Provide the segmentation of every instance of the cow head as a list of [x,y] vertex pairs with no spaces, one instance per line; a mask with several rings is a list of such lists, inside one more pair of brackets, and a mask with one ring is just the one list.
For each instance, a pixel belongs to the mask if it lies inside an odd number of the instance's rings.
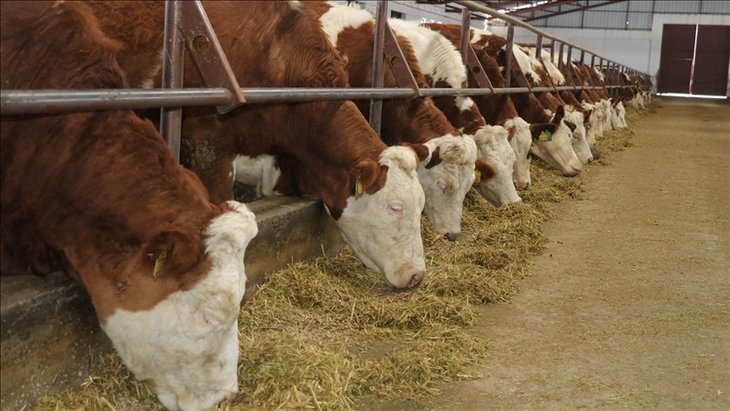
[[559,170],[566,176],[575,176],[580,174],[583,166],[577,157],[572,146],[572,135],[571,131],[562,120],[564,113],[563,107],[559,106],[550,124],[546,127],[542,124],[531,124],[530,127],[533,138],[533,143],[530,150],[537,156],[553,167]]
[[582,112],[572,109],[566,109],[564,120],[572,132],[571,144],[579,160],[583,164],[587,164],[593,160],[592,152],[586,138],[586,130],[584,124],[584,115]]
[[622,102],[618,101],[613,107],[612,115],[611,120],[611,125],[614,129],[618,129],[625,128],[627,125],[625,119],[625,108]]
[[477,148],[472,138],[447,135],[429,140],[424,144],[429,150],[430,156],[426,162],[422,162],[418,167],[417,173],[425,195],[425,204],[424,213],[431,222],[435,231],[442,233],[449,239],[455,239],[461,231],[461,221],[463,201],[474,180],[474,164],[477,158]]
[[[243,259],[246,247],[258,231],[254,215],[242,204],[229,200],[226,211],[212,219],[205,229],[203,239],[195,239],[173,230],[160,233],[145,244],[133,269],[142,272],[136,284],[125,284],[121,278],[115,278],[113,296],[119,298],[124,287],[134,288],[136,294],[153,293],[155,288],[172,286],[175,290],[150,309],[129,311],[119,307],[100,323],[124,362],[139,380],[147,381],[164,406],[172,410],[190,410],[209,409],[237,393],[238,332],[237,321],[246,281]],[[195,276],[202,271],[202,276],[190,285],[188,276]]]
[[520,189],[526,189],[531,184],[530,167],[530,159],[529,154],[532,143],[532,134],[530,130],[530,124],[518,116],[508,120],[504,123],[504,127],[509,130],[509,142],[515,154],[515,159],[513,171],[513,181],[515,186]]
[[[368,267],[378,272],[383,273],[388,284],[396,288],[409,288],[418,284],[425,275],[425,263],[421,232],[420,220],[425,200],[424,192],[418,180],[416,169],[419,159],[426,157],[408,147],[394,146],[386,149],[380,154],[378,164],[366,160],[357,165],[351,176],[353,192],[347,199],[346,205],[336,222],[342,233],[344,239],[359,259]],[[425,149],[423,154],[428,155]]]
[[516,156],[508,141],[509,132],[502,126],[487,126],[482,127],[476,132],[474,137],[479,153],[479,159],[494,167],[494,176],[490,178],[482,173],[476,189],[491,204],[496,207],[521,201],[513,182],[513,173]]

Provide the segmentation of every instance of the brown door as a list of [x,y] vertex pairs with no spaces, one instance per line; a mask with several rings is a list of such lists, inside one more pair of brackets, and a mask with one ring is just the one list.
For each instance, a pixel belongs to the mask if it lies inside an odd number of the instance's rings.
[[698,29],[697,44],[691,94],[712,95],[725,96],[727,92],[728,76],[728,70],[730,62],[730,26],[710,25],[700,25]]
[[690,82],[694,52],[696,25],[680,25],[664,24],[661,47],[660,64],[658,79],[658,92],[663,93],[681,93],[685,94],[690,93]]

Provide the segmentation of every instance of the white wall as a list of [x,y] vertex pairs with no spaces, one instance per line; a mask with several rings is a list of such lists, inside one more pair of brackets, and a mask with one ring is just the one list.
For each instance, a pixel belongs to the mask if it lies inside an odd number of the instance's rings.
[[[544,31],[590,50],[627,66],[652,75],[653,82],[656,86],[656,74],[660,64],[661,44],[664,24],[694,24],[717,25],[730,25],[730,15],[709,15],[653,14],[652,31],[626,30],[580,29],[566,28],[540,28]],[[515,42],[534,43],[536,38],[534,33],[521,29],[515,29]],[[506,27],[488,27],[489,31],[506,37]],[[727,90],[730,97],[730,72]]]

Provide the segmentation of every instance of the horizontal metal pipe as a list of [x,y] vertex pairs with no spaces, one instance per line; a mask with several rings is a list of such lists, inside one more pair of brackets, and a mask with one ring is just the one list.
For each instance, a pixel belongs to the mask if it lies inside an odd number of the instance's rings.
[[[211,89],[178,89],[174,90],[156,89],[59,90],[0,90],[0,114],[4,115],[56,113],[83,111],[123,109],[137,109],[159,107],[215,106],[229,104],[230,94],[226,89],[215,88]],[[383,88],[370,89],[342,88],[270,88],[268,89],[242,89],[247,104],[260,103],[302,102],[320,100],[351,100],[377,98],[389,99],[394,98],[416,98],[415,90],[409,89]],[[450,95],[471,96],[479,96],[495,94],[516,94],[530,92],[526,87],[513,87],[493,90],[472,88],[460,89],[444,88],[420,89],[423,96],[446,96]],[[555,88],[559,91],[567,91],[583,89],[620,88],[631,86],[607,86],[603,87],[585,86],[580,87],[563,86]],[[534,87],[533,92],[550,92],[556,90],[550,87]]]
[[125,89],[73,90],[69,89],[57,90],[1,90],[0,95],[0,111],[1,115],[12,114],[33,114],[48,113],[52,114],[65,112],[122,109],[135,109],[165,107],[178,107],[208,105],[216,106],[228,104],[231,98],[230,92],[222,87],[214,89]]

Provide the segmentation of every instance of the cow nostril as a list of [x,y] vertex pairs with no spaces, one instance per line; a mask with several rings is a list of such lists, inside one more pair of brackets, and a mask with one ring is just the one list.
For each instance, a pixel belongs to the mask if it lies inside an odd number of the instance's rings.
[[455,241],[460,237],[460,233],[445,233],[444,235],[446,239],[450,240],[451,241]]
[[420,284],[420,283],[422,279],[423,275],[422,273],[416,273],[411,276],[411,277],[407,285],[407,288],[412,288]]

